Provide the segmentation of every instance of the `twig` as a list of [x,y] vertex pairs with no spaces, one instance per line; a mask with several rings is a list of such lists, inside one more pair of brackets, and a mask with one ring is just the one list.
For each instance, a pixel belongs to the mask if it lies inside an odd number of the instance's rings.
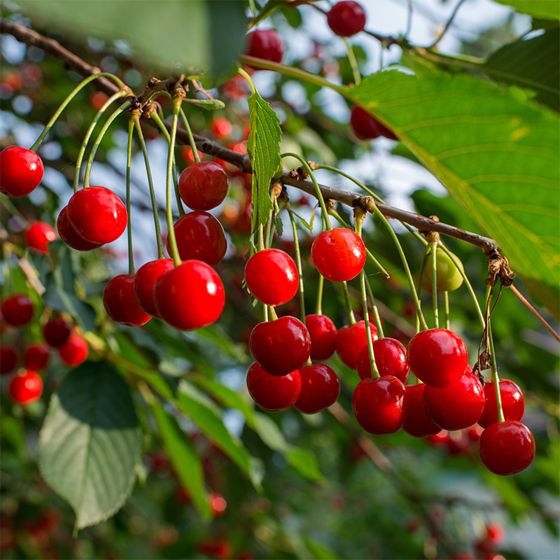
[[455,7],[441,32],[432,44],[426,48],[435,48],[444,37],[447,32],[450,28],[452,24],[460,9],[466,0],[459,0]]

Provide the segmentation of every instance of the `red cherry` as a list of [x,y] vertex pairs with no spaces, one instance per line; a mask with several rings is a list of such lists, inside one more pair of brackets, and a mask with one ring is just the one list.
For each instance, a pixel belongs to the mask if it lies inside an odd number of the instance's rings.
[[[523,417],[524,411],[524,396],[521,390],[517,384],[510,380],[502,379],[499,383],[502,406],[505,420],[519,421]],[[478,422],[481,426],[485,428],[494,423],[498,422],[498,414],[495,389],[493,382],[488,382],[484,384],[485,402],[484,410],[481,417]]]
[[486,527],[486,541],[494,545],[499,545],[503,541],[504,537],[504,531],[502,526],[498,523],[489,523]]
[[5,375],[12,372],[17,366],[19,359],[18,354],[14,346],[10,345],[0,345],[0,375]]
[[0,192],[9,196],[18,198],[30,194],[39,184],[43,177],[44,169],[42,161],[38,154],[30,150],[17,146],[8,146],[0,152]]
[[[352,369],[356,369],[360,355],[367,346],[366,325],[363,320],[352,325],[345,326],[338,330],[336,341],[336,350],[343,363]],[[373,341],[377,340],[377,330],[375,326],[370,323],[371,335]]]
[[66,245],[76,250],[83,251],[88,251],[99,247],[103,244],[89,242],[82,238],[68,219],[68,208],[66,205],[61,211],[57,219],[57,229],[60,237]]
[[27,324],[32,320],[34,312],[34,307],[32,302],[29,297],[23,294],[13,294],[5,299],[0,307],[0,311],[3,317],[3,320],[9,325],[19,327]]
[[357,420],[366,431],[373,434],[382,434],[393,433],[399,430],[403,424],[405,419],[404,399],[405,395],[405,388],[401,381],[393,376],[386,376],[376,379],[370,378],[360,381],[353,393],[352,400],[352,407]]
[[479,441],[480,437],[482,433],[483,429],[482,427],[478,425],[474,425],[467,429],[467,437],[469,441],[474,442]]
[[447,450],[450,455],[454,456],[463,454],[467,452],[470,446],[470,442],[464,431],[457,431],[453,432],[448,432],[448,437],[446,443]]
[[501,475],[512,475],[525,469],[534,461],[535,451],[535,441],[531,432],[523,423],[516,421],[506,421],[493,424],[483,431],[480,441],[480,456],[484,464],[491,472]]
[[263,409],[272,412],[285,410],[293,406],[296,402],[300,394],[301,386],[300,372],[296,370],[282,376],[272,375],[266,371],[255,362],[250,367],[247,374],[247,385],[249,393],[255,402]]
[[78,332],[73,332],[66,341],[59,349],[59,355],[62,362],[69,366],[75,367],[81,364],[87,359],[89,352],[88,345],[86,341]]
[[40,398],[43,388],[43,383],[41,378],[35,371],[23,371],[23,372],[11,378],[8,385],[8,392],[13,401],[20,404],[28,404],[34,402]]
[[224,515],[226,511],[227,507],[227,502],[225,498],[220,494],[213,491],[209,496],[209,502],[212,513],[214,517],[220,517]]
[[362,140],[372,140],[382,136],[392,140],[397,140],[398,138],[394,133],[366,111],[360,107],[357,106],[352,109],[351,113],[350,124],[355,135]]
[[218,206],[226,197],[228,190],[228,185],[227,174],[221,166],[213,162],[200,162],[195,163],[184,169],[180,176],[178,185],[180,196],[187,206],[193,210],[209,210]]
[[248,34],[247,41],[246,54],[250,56],[278,63],[282,61],[284,50],[284,45],[280,36],[276,30],[272,29],[258,29]]
[[72,331],[72,326],[63,317],[51,317],[45,324],[43,328],[43,336],[48,345],[55,348],[62,346],[68,339]]
[[198,546],[198,551],[203,554],[212,558],[221,559],[226,559],[231,557],[232,551],[232,547],[230,542],[226,539],[219,539],[215,540],[202,541]]
[[419,379],[425,383],[437,387],[441,387],[459,380],[468,366],[468,357],[466,348],[461,338],[450,330],[438,328],[422,331],[413,337],[408,346],[408,360],[411,368]]
[[[182,260],[196,259],[211,265],[215,265],[219,263],[225,254],[227,248],[227,244],[223,228],[219,221],[212,215],[203,211],[193,211],[182,216],[174,225],[175,236],[179,253]],[[167,244],[167,252],[171,254],[170,242],[168,237]]]
[[134,280],[134,290],[137,301],[143,310],[153,316],[159,317],[155,302],[155,286],[160,277],[174,267],[172,259],[168,259],[162,258],[146,263],[137,270]]
[[134,290],[134,275],[121,274],[115,277],[110,280],[105,287],[103,295],[103,301],[106,312],[113,321],[125,324],[131,326],[141,326],[147,323],[151,318],[138,304]]
[[91,243],[102,244],[109,243],[120,237],[127,225],[127,213],[125,205],[115,193],[105,187],[97,186],[84,188],[73,194],[68,203],[68,218],[78,235]]
[[295,262],[286,252],[276,249],[266,249],[257,252],[250,257],[245,268],[245,277],[248,288],[256,299],[266,304],[275,306],[283,304],[291,300],[298,291],[299,276]]
[[28,370],[37,372],[46,369],[48,365],[50,357],[50,351],[47,345],[36,343],[37,344],[32,344],[27,347],[24,352],[24,367]]
[[427,386],[424,384],[410,385],[405,387],[406,391],[404,407],[405,407],[406,417],[404,424],[404,430],[411,435],[415,437],[420,437],[431,436],[439,433],[441,429],[429,416],[426,411],[424,403],[424,393]]
[[[374,341],[373,346],[375,360],[380,376],[393,375],[405,383],[407,379],[409,370],[406,348],[401,342],[393,338],[384,338]],[[360,378],[364,379],[372,376],[367,345],[361,352],[358,361],[357,368]]]
[[34,222],[29,226],[25,232],[25,242],[27,247],[41,253],[48,254],[48,244],[56,239],[56,232],[50,225],[44,222]]
[[437,433],[433,435],[426,437],[426,441],[433,446],[439,446],[446,445],[449,440],[449,432],[446,430],[442,430]]
[[309,358],[311,343],[310,337],[306,327],[299,319],[291,316],[285,316],[272,321],[259,323],[253,329],[250,335],[249,344],[252,353],[258,363],[269,373],[275,375],[285,375],[295,370],[299,370]]
[[356,34],[360,32],[364,29],[366,22],[366,14],[362,6],[357,2],[350,0],[344,0],[334,4],[327,15],[327,22],[332,31],[336,34],[343,37],[348,37]]
[[332,356],[336,348],[337,330],[335,325],[329,317],[319,314],[312,314],[306,316],[305,322],[311,338],[311,348],[310,357],[315,360],[326,360]]
[[232,124],[227,118],[223,117],[215,117],[212,121],[212,131],[216,137],[220,139],[224,139],[230,136],[233,130]]
[[160,317],[173,327],[184,330],[194,330],[213,323],[220,317],[225,303],[225,292],[223,284],[219,276],[212,267],[199,260],[188,260],[162,275],[156,283],[155,290],[155,298],[156,308]]
[[330,406],[336,402],[340,392],[340,382],[335,372],[328,366],[324,364],[314,364],[305,366],[300,369],[301,383],[301,391],[295,406],[300,412],[308,414],[314,414]]
[[424,393],[424,401],[428,415],[441,427],[448,430],[457,430],[467,428],[478,421],[484,408],[484,390],[476,375],[467,371],[457,382],[441,387],[435,387],[427,386]]

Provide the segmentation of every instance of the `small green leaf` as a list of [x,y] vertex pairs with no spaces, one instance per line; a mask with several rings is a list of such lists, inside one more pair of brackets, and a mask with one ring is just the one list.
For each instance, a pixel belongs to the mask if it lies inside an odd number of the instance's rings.
[[495,0],[498,2],[513,7],[516,11],[538,17],[553,19],[560,19],[560,3],[556,0]]
[[309,451],[299,448],[292,447],[285,455],[286,461],[302,475],[312,481],[320,481],[324,479],[319,469],[316,457]]

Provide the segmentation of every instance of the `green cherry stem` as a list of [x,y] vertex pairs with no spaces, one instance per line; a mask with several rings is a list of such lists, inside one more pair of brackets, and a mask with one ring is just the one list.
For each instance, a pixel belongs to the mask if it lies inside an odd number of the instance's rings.
[[347,58],[352,72],[355,85],[359,85],[361,81],[361,74],[359,68],[358,62],[354,52],[353,48],[347,38],[343,38],[343,42],[344,42],[347,53]]
[[342,287],[346,308],[347,306],[349,324],[353,326],[356,322],[355,316],[352,307],[348,286],[347,282],[343,280]]
[[296,260],[296,264],[299,276],[299,288],[300,310],[302,320],[305,324],[306,313],[305,304],[303,271],[301,255],[298,236],[296,220],[291,209],[287,208],[292,228]]
[[324,278],[319,272],[319,277],[317,290],[316,313],[316,314],[321,315],[322,315],[322,302],[323,296],[324,282]]
[[437,248],[438,244],[437,240],[430,243],[431,253],[431,257],[430,261],[432,273],[432,304],[434,320],[435,327],[439,329],[439,313],[438,304],[437,281]]
[[257,91],[252,79],[248,72],[246,72],[243,68],[239,67],[238,70],[238,74],[243,77],[248,84],[251,90],[252,95],[258,94],[257,93]]
[[173,171],[174,152],[179,112],[181,105],[181,99],[178,97],[172,99],[173,107],[171,130],[169,141],[167,164],[166,185],[166,217],[167,221],[169,242],[174,265],[178,266],[181,262],[177,246],[174,229],[171,200],[172,196],[171,190]]
[[129,275],[134,275],[135,271],[132,233],[131,214],[131,174],[132,152],[132,148],[134,128],[134,117],[130,117],[128,124],[127,161],[126,166],[126,198],[127,220],[127,233],[128,255],[128,271]]
[[444,302],[445,322],[445,328],[449,330],[450,330],[450,308],[449,293],[446,289],[443,293]]
[[500,382],[497,363],[497,357],[496,359],[491,323],[491,310],[492,286],[488,286],[486,293],[486,330],[488,339],[489,351],[491,355],[491,365],[492,381],[495,389],[496,401],[499,422],[504,422],[505,420],[503,409],[499,382]]
[[181,118],[184,126],[193,155],[195,163],[199,163],[200,159],[198,151],[188,119],[185,111],[181,107],[180,114]]
[[380,315],[373,293],[369,279],[366,274],[365,282],[366,280],[366,287],[369,299],[371,303],[372,309],[374,316],[374,318],[378,332],[379,338],[381,339],[385,337],[381,319]]

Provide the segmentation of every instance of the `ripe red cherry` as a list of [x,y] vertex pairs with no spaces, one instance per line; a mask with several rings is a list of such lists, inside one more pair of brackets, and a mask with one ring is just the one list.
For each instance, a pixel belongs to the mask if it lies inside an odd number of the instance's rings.
[[258,29],[248,34],[247,41],[246,54],[253,57],[280,63],[284,53],[284,45],[280,36],[276,30],[272,29]]
[[330,406],[336,402],[340,392],[340,382],[335,372],[328,366],[324,364],[314,364],[305,366],[300,369],[301,383],[301,391],[295,406],[300,412],[308,414],[314,414]]
[[63,317],[51,317],[45,324],[43,328],[43,336],[48,345],[52,347],[57,348],[66,343],[72,331],[72,326]]
[[20,404],[28,404],[38,400],[42,393],[43,387],[43,383],[41,378],[35,371],[23,371],[23,372],[11,378],[8,385],[8,392],[13,401]]
[[[406,348],[401,342],[393,338],[384,338],[374,341],[373,346],[375,360],[380,376],[393,375],[405,383],[407,379],[409,370]],[[367,345],[361,352],[358,361],[357,368],[360,378],[364,379],[372,376]]]
[[[207,212],[201,211],[193,211],[182,216],[174,225],[175,235],[179,254],[182,260],[186,260],[195,259],[211,265],[215,265],[220,262],[225,254],[227,248],[227,244],[223,228],[219,221],[212,215]],[[168,237],[167,244],[167,252],[171,254],[170,242]]]
[[11,345],[0,345],[0,375],[5,375],[12,372],[17,366],[19,359],[18,354],[15,348]]
[[224,515],[227,509],[227,502],[225,498],[221,494],[214,492],[212,492],[209,497],[209,503],[213,516],[220,517]]
[[300,372],[296,370],[282,376],[272,375],[266,371],[255,362],[250,367],[247,374],[247,385],[249,393],[255,402],[262,408],[270,412],[285,410],[293,406],[296,402],[300,394],[301,388],[301,383]]
[[19,327],[27,324],[32,320],[34,312],[34,307],[32,302],[29,297],[23,294],[13,294],[5,299],[0,307],[0,311],[5,322],[9,325]]
[[353,393],[352,400],[352,405],[355,416],[360,425],[368,432],[374,434],[382,434],[393,433],[399,430],[403,424],[405,419],[404,401],[405,393],[405,388],[401,381],[393,376],[387,376],[377,379],[370,378],[360,381]]
[[56,232],[50,225],[44,222],[34,222],[29,226],[25,232],[25,242],[27,247],[41,253],[48,254],[48,244],[56,239]]
[[159,317],[155,302],[155,286],[160,277],[174,267],[172,259],[161,258],[144,264],[136,273],[134,281],[134,290],[137,301],[143,310],[153,316]]
[[326,360],[332,356],[336,348],[337,330],[335,325],[329,317],[319,314],[312,314],[306,316],[305,322],[311,338],[311,348],[310,357],[315,360]]
[[[360,355],[367,346],[366,325],[363,320],[351,325],[345,326],[338,330],[336,341],[336,350],[343,363],[352,369],[356,369]],[[370,323],[371,337],[373,341],[377,340],[377,330],[375,326]]]
[[291,316],[285,316],[278,319],[257,324],[250,333],[249,344],[251,351],[257,362],[269,373],[275,375],[285,375],[295,370],[299,370],[309,358],[311,343],[310,337],[306,327],[299,319]]
[[[499,383],[503,414],[504,413],[505,420],[519,421],[523,417],[524,411],[524,396],[521,390],[517,384],[510,380],[502,379]],[[494,423],[498,422],[498,414],[495,389],[493,382],[488,382],[484,384],[485,402],[484,410],[481,417],[478,422],[482,427],[487,427]]]
[[364,29],[366,22],[366,14],[362,6],[357,2],[350,0],[344,0],[334,4],[327,15],[327,22],[332,31],[336,34],[343,37],[348,37],[356,34],[360,32]]
[[84,188],[73,194],[68,203],[68,219],[78,234],[87,241],[98,244],[110,243],[120,237],[127,225],[127,213],[125,205],[115,193],[105,187],[97,186]]
[[250,257],[245,268],[245,277],[248,288],[256,299],[266,304],[275,306],[283,304],[291,300],[298,291],[299,276],[295,262],[287,252],[276,249],[266,249],[257,252]]
[[470,427],[478,421],[484,408],[484,390],[476,375],[467,371],[457,382],[441,387],[435,387],[427,386],[424,393],[424,401],[428,415],[442,428],[449,430],[457,430]]
[[523,423],[516,421],[506,421],[493,424],[484,430],[480,439],[480,456],[486,467],[495,474],[508,475],[522,471],[532,463],[535,455],[535,441],[531,432]]
[[155,298],[156,308],[160,317],[173,327],[184,330],[194,330],[214,323],[221,315],[225,302],[225,291],[221,279],[212,267],[199,260],[188,260],[162,275],[156,283],[155,292]]
[[356,136],[362,140],[372,140],[381,136],[385,137],[392,140],[397,140],[398,138],[394,133],[366,111],[360,107],[357,106],[352,109],[350,121],[351,126]]
[[38,343],[36,344],[32,344],[27,347],[24,352],[24,367],[28,370],[35,371],[35,372],[43,370],[47,368],[50,356],[49,346]]
[[184,169],[180,176],[178,185],[180,196],[187,206],[193,210],[209,210],[218,206],[226,197],[228,190],[228,185],[227,174],[221,166],[213,162],[200,162],[195,163]]
[[89,352],[88,344],[84,338],[77,332],[73,332],[68,339],[59,349],[59,354],[61,361],[67,365],[74,367],[78,366],[87,359]]
[[223,117],[215,117],[212,121],[212,131],[217,138],[222,139],[228,138],[231,134],[233,130],[232,124],[227,118]]
[[0,151],[0,192],[9,196],[19,198],[27,195],[33,191],[39,184],[43,177],[44,169],[42,161],[38,154],[30,150],[17,146],[10,146]]
[[314,266],[326,278],[333,281],[347,281],[356,277],[363,270],[366,260],[366,248],[361,238],[353,231],[346,228],[335,228],[323,232],[316,237],[311,248],[311,254]]
[[61,211],[57,219],[57,229],[60,237],[66,245],[76,250],[83,251],[88,251],[99,247],[103,244],[89,242],[80,236],[68,218],[68,207],[66,206]]
[[106,312],[112,320],[118,322],[131,326],[141,326],[147,323],[151,318],[138,304],[134,290],[134,275],[121,274],[115,277],[110,280],[105,287],[103,295],[103,301]]
[[457,381],[464,373],[468,365],[468,357],[466,348],[461,338],[450,330],[439,328],[422,331],[413,337],[408,346],[408,360],[411,368],[418,378],[427,384],[437,387],[441,387]]
[[426,411],[424,401],[424,393],[427,386],[424,384],[410,385],[405,387],[406,391],[404,404],[406,416],[403,428],[406,432],[415,437],[423,437],[438,434],[441,429],[429,416]]

